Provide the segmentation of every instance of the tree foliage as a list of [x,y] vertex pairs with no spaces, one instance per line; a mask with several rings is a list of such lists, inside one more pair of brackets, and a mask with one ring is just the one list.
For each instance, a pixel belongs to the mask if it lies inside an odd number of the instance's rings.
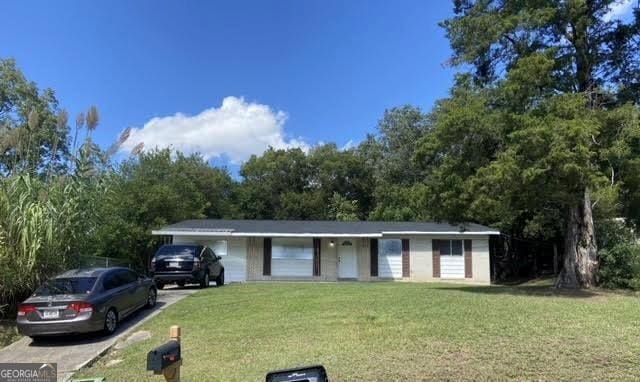
[[56,170],[60,170],[69,154],[66,143],[68,132],[66,112],[58,109],[58,102],[52,89],[39,90],[35,83],[28,81],[16,66],[14,59],[0,59],[0,174],[13,174],[25,172],[31,174],[44,173],[52,167]]
[[[429,204],[443,213],[435,217],[451,220],[473,220],[496,225],[505,232],[524,237],[547,238],[564,237],[564,266],[557,285],[574,287],[594,285],[597,267],[596,243],[592,212],[597,216],[607,217],[631,210],[635,204],[635,190],[625,188],[635,179],[626,168],[634,168],[638,152],[638,112],[634,78],[638,78],[638,11],[633,24],[628,25],[605,17],[613,1],[574,0],[570,1],[455,0],[455,17],[443,22],[454,52],[451,62],[455,65],[471,64],[474,72],[459,77],[450,97],[438,103],[432,114],[433,133],[423,137],[416,158],[431,170],[426,178],[431,192]],[[632,37],[632,41],[622,42],[619,36]]]
[[339,150],[334,143],[315,147],[307,154],[299,149],[280,150],[270,149],[260,156],[253,156],[242,166],[240,173],[243,179],[240,189],[240,208],[242,217],[262,219],[272,218],[279,219],[336,219],[336,212],[350,205],[348,214],[352,218],[365,219],[371,204],[371,190],[373,186],[373,174],[364,157],[355,150]]
[[212,168],[198,155],[186,156],[166,149],[153,150],[125,160],[115,170],[105,175],[109,190],[98,209],[101,222],[95,233],[93,254],[126,259],[137,268],[144,270],[160,239],[151,235],[151,230],[183,220],[201,218],[224,218],[233,216],[231,197],[234,190],[234,184],[226,169]]
[[599,277],[601,285],[610,288],[619,288],[640,289],[640,244],[636,235],[622,219],[609,219],[599,221],[597,225],[598,241],[600,249],[601,265],[599,271]]

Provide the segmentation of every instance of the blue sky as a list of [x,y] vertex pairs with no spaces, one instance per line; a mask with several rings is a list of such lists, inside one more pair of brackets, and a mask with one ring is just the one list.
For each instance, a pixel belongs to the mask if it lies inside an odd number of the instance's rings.
[[[260,154],[267,146],[308,148],[320,142],[335,142],[340,146],[356,144],[374,130],[385,109],[410,103],[428,111],[436,99],[446,96],[456,70],[443,65],[451,53],[443,31],[437,22],[452,16],[452,3],[447,0],[370,0],[172,1],[3,1],[0,29],[0,57],[14,57],[29,79],[55,90],[62,105],[73,116],[95,103],[101,112],[101,123],[94,138],[106,148],[126,126],[135,128],[125,150],[142,141],[147,148],[171,146],[187,152],[200,152],[213,163],[227,165],[234,171],[250,154]],[[630,17],[634,0],[621,0],[614,4],[608,17],[623,19]]]
[[64,108],[73,116],[95,103],[101,112],[101,123],[95,136],[100,145],[107,146],[128,126],[135,127],[133,138],[145,141],[146,146],[171,144],[186,151],[199,151],[215,162],[241,163],[251,153],[259,153],[268,144],[283,147],[299,146],[308,147],[321,142],[335,141],[340,147],[350,142],[357,143],[373,131],[385,108],[411,103],[428,111],[436,99],[445,96],[452,82],[454,70],[443,66],[450,53],[448,43],[438,22],[452,15],[451,1],[370,0],[234,1],[220,2],[119,1],[63,2],[4,1],[0,26],[0,57],[14,57],[29,79],[55,90]]

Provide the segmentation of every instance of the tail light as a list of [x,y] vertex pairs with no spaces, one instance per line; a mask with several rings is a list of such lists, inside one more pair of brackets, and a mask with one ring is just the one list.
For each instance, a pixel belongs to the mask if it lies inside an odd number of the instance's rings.
[[20,316],[25,316],[28,314],[36,311],[36,307],[33,305],[25,304],[21,304],[18,309],[18,311],[17,315]]
[[75,302],[70,304],[69,303],[68,309],[72,310],[76,312],[76,314],[80,313],[93,312],[94,308],[92,304],[85,302]]

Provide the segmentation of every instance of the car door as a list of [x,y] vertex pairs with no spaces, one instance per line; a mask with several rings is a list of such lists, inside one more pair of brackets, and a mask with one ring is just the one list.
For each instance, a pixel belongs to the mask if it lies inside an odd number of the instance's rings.
[[207,261],[209,265],[210,273],[210,277],[215,278],[219,276],[221,271],[222,266],[220,261],[219,261],[218,257],[213,251],[213,250],[207,247],[205,252],[207,253]]
[[105,306],[107,308],[111,306],[115,307],[119,314],[127,315],[128,304],[126,300],[126,293],[123,293],[125,287],[124,282],[118,270],[111,270],[103,277],[103,287],[106,301]]
[[142,305],[146,304],[148,292],[148,285],[144,282],[144,278],[137,273],[131,270],[128,270],[129,276],[133,281],[135,286],[135,290],[134,294],[135,298],[135,304],[134,304],[136,308]]
[[137,277],[133,274],[127,269],[121,269],[117,271],[117,276],[121,283],[120,292],[118,297],[121,301],[121,304],[125,307],[122,311],[122,315],[128,315],[136,307],[137,303],[136,297],[137,281]]

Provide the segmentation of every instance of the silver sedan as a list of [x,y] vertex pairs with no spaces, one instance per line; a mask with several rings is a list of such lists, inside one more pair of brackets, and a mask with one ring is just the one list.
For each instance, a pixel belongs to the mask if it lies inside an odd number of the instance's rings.
[[51,335],[104,331],[107,335],[115,332],[121,320],[141,308],[156,306],[157,293],[153,280],[126,268],[91,268],[68,271],[46,282],[18,307],[17,324],[19,332],[26,336],[35,337]]

